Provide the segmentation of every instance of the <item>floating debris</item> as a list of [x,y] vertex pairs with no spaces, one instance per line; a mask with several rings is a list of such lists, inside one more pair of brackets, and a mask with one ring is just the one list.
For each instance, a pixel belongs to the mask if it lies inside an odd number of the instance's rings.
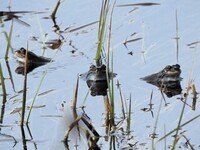
[[[19,113],[22,111],[22,107],[17,107],[19,108],[15,108],[10,114]],[[38,106],[34,106],[32,107],[36,109],[46,107],[46,105],[36,105]],[[28,106],[27,105],[26,110],[30,110],[30,106]]]
[[200,94],[196,91],[196,87],[192,80],[188,83],[188,87],[185,89],[187,89],[184,93],[183,91],[183,95],[181,99],[181,100],[185,100],[183,99],[186,98],[188,96],[189,92],[190,91],[191,91],[192,101],[192,105],[190,106],[190,105],[186,103],[187,105],[191,107],[193,111],[194,110],[196,109],[196,103],[198,98],[198,94]]
[[183,79],[180,76],[181,72],[180,65],[176,64],[177,65],[171,65],[173,66],[168,65],[162,70],[159,72],[142,78],[140,78],[148,83],[152,84],[158,87],[160,87],[158,88],[168,96],[166,97],[171,97],[180,94],[182,90],[180,83],[180,81]]
[[127,53],[132,56],[133,55],[133,51],[131,51],[129,52]]
[[74,32],[82,29],[97,23],[100,21],[95,21],[88,24],[84,25],[83,25],[79,27],[71,29],[72,28],[67,28],[66,27],[65,32]]
[[128,54],[131,55],[133,55],[133,51],[130,51],[128,48],[127,44],[133,42],[139,41],[143,39],[142,37],[134,37],[137,36],[137,33],[135,32],[133,33],[128,37],[130,38],[126,38],[126,39],[123,43],[123,44],[127,50],[129,50]]
[[0,11],[0,19],[2,16],[3,20],[3,21],[7,21],[14,20],[21,24],[25,26],[29,27],[31,26],[27,23],[19,19],[20,18],[22,17],[15,14],[19,14],[32,13],[34,12],[32,11]]
[[134,6],[147,6],[160,5],[159,3],[153,3],[148,2],[144,3],[140,3],[128,4],[121,5],[117,5],[117,7],[121,7]]
[[123,43],[126,48],[129,49],[127,47],[127,43],[138,41],[144,39],[142,38],[133,38],[135,39],[125,40],[125,42]]
[[196,90],[195,84],[191,84],[192,94],[192,100],[193,98],[192,106],[192,110],[195,110],[196,108],[196,103],[198,98],[198,94],[199,94]]
[[186,45],[189,46],[191,48],[193,48],[197,46],[200,42],[200,41],[196,41],[188,44]]
[[46,42],[45,41],[45,45],[49,48],[53,50],[58,49],[60,49],[61,45],[62,47],[63,41],[60,39],[52,39],[54,40],[50,40]]

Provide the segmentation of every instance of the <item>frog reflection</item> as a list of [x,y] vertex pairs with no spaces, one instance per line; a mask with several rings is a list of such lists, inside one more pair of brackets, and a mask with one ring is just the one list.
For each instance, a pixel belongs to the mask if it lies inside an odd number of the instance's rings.
[[[93,96],[100,95],[104,96],[107,95],[107,90],[108,86],[106,72],[106,67],[104,64],[100,66],[91,65],[89,71],[85,73],[80,75],[82,79],[86,80],[86,82],[91,91],[91,95]],[[110,77],[114,77],[117,75],[113,73],[109,73],[109,79]]]
[[182,78],[180,77],[181,71],[179,63],[174,65],[167,65],[164,69],[157,73],[141,78],[143,80],[158,87],[160,87],[158,88],[168,96],[166,97],[171,97],[180,94],[182,90],[180,83],[180,82]]
[[[19,74],[25,75],[25,65],[19,65],[15,70],[16,73]],[[26,69],[27,74],[34,70],[36,68],[42,65],[27,65],[27,71]]]

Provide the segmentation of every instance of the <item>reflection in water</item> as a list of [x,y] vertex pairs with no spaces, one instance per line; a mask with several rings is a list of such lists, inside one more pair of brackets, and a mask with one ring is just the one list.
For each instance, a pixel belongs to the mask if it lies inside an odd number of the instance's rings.
[[[49,48],[53,50],[57,49],[61,49],[60,48],[62,45],[64,41],[59,38],[60,39],[56,39],[50,40],[46,42],[45,41],[45,45]],[[62,35],[61,37],[63,38]]]
[[[16,73],[19,74],[25,75],[25,65],[19,65],[15,70]],[[26,69],[27,73],[27,74],[34,70],[36,68],[40,66],[43,66],[41,65],[34,65],[32,64],[27,66],[27,71]]]
[[[104,64],[100,66],[91,65],[89,71],[85,73],[80,75],[82,79],[86,80],[86,82],[91,91],[91,95],[94,96],[99,95],[103,95],[103,96],[107,95],[107,88],[108,88],[106,72],[106,67]],[[109,76],[113,77],[117,75],[115,74],[109,73]]]
[[5,110],[5,104],[7,100],[6,99],[6,95],[3,95],[1,108],[0,121],[0,123],[3,123],[3,121]]
[[23,148],[24,150],[28,150],[27,149],[26,136],[25,135],[24,126],[23,125],[19,127],[21,127],[22,140],[23,146]]
[[14,92],[16,92],[14,83],[13,79],[12,74],[9,63],[10,62],[6,61],[6,66],[8,71],[10,82],[11,80],[12,87]]
[[158,88],[168,96],[166,97],[171,97],[180,94],[182,90],[180,83],[180,82],[182,78],[180,76],[181,72],[180,65],[176,64],[171,66],[169,65],[164,68],[164,69],[157,73],[141,78],[143,80],[158,87],[160,87]]
[[53,25],[54,23],[53,28],[54,32],[57,32],[55,33],[60,32],[60,28],[57,24],[56,19],[56,17],[52,17]]
[[[24,75],[25,73],[25,61],[27,61],[27,66],[26,71],[28,73],[32,71],[36,68],[50,62],[51,61],[53,61],[49,58],[43,57],[44,56],[39,56],[30,51],[27,52],[27,50],[23,48],[22,48],[19,50],[15,51],[15,55],[17,58],[20,64],[16,69],[15,71],[17,74],[21,74]],[[27,60],[26,59],[26,51],[27,53]]]
[[32,11],[0,11],[0,18],[3,18],[4,21],[7,21],[14,20],[18,22],[23,25],[28,26],[26,27],[30,27],[31,26],[27,23],[19,19],[21,16],[15,15],[18,14],[33,13]]

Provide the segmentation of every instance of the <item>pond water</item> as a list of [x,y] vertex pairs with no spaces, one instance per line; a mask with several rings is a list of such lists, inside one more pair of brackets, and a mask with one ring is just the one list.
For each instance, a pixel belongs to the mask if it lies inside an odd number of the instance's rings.
[[[106,139],[105,116],[104,101],[102,96],[87,96],[88,88],[84,80],[79,81],[78,101],[77,107],[85,106],[84,111],[91,120],[93,126],[101,137],[97,144],[103,149],[126,149],[127,146],[134,145],[131,149],[152,149],[152,133],[156,133],[155,143],[160,138],[177,127],[183,105],[179,95],[169,98],[165,95],[166,105],[162,95],[157,87],[140,80],[140,78],[161,71],[165,66],[169,65],[180,64],[182,72],[181,75],[182,79],[181,84],[184,93],[189,81],[192,80],[197,92],[200,88],[200,71],[199,67],[200,61],[198,58],[200,54],[198,41],[200,40],[200,14],[199,9],[200,1],[194,0],[189,1],[185,0],[180,1],[164,0],[155,1],[161,5],[144,6],[138,5],[119,7],[120,5],[138,3],[145,3],[146,1],[138,1],[125,0],[123,1],[116,1],[113,14],[112,26],[111,47],[113,51],[113,70],[118,76],[114,78],[115,92],[115,108],[116,124],[122,116],[120,97],[120,93],[117,87],[117,80],[119,81],[123,98],[128,105],[130,101],[130,93],[132,102],[131,109],[131,132],[128,139],[118,131],[110,133],[116,138],[115,148],[111,143],[111,138]],[[43,49],[43,41],[47,41],[61,38],[58,34],[54,32],[53,23],[52,19],[47,19],[51,14],[57,2],[56,0],[52,1],[44,0],[43,1],[33,0],[14,1],[0,0],[0,11],[9,11],[8,6],[10,5],[10,11],[31,11],[39,13],[30,13],[18,14],[21,20],[31,25],[28,27],[16,20],[13,21],[13,29],[11,42],[11,46],[14,51],[28,45],[28,49],[38,55],[44,54],[45,57],[53,58],[53,62],[39,67],[35,69],[27,75],[27,101],[26,105],[30,106],[40,83],[41,79],[44,77],[35,101],[33,110],[31,114],[28,126],[20,127],[21,113],[21,109],[17,111],[22,105],[24,76],[15,72],[16,69],[19,65],[12,50],[9,51],[9,58],[7,63],[4,58],[7,45],[7,41],[5,37],[5,33],[9,34],[12,21],[6,21],[0,24],[0,60],[6,87],[6,104],[1,106],[0,143],[0,149],[10,150],[11,149],[38,149],[42,150],[47,149],[66,149],[62,141],[65,133],[73,121],[73,113],[71,107],[78,75],[89,70],[90,64],[95,64],[98,30],[98,23],[101,7],[101,1],[86,0],[82,1],[75,0],[62,1],[56,14],[56,23],[60,28],[64,41],[59,50]],[[185,149],[191,149],[188,143],[195,149],[200,149],[200,129],[199,118],[197,118],[180,129],[181,134],[176,148]],[[77,128],[74,128],[70,134],[69,145],[70,149],[88,149],[88,145],[84,130],[81,130],[81,137],[78,137]],[[190,106],[186,104],[181,125],[182,124],[200,114],[199,106],[199,99],[197,99],[196,105],[196,109],[192,110]],[[156,149],[170,148],[173,143],[175,131],[161,142],[156,143]],[[145,112],[141,110],[144,108],[148,108],[152,91],[153,117],[151,111]],[[177,57],[177,48],[176,11],[178,20],[178,42],[179,48]],[[128,43],[125,48],[124,41],[137,38],[143,38],[140,40]],[[190,90],[189,93],[187,103],[192,106],[192,95]],[[121,126],[126,126],[126,121],[123,121]],[[79,126],[85,126],[83,122],[80,122]],[[78,109],[79,116],[83,111]],[[3,96],[1,96],[1,103],[3,103]],[[188,45],[193,42],[198,44]],[[43,75],[47,69],[47,75]],[[24,135],[26,140],[22,140]]]

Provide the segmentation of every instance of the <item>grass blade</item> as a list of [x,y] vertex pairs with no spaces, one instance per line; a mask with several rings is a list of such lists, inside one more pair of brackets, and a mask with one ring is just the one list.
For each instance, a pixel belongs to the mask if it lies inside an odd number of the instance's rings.
[[101,52],[103,48],[104,39],[106,26],[106,21],[108,12],[109,0],[103,0],[102,2],[102,6],[100,16],[99,26],[98,33],[98,42],[96,54],[96,65],[99,66],[102,64],[101,59]]
[[124,120],[125,118],[125,114],[124,101],[122,95],[120,84],[118,80],[117,79],[117,84],[119,91],[121,104],[122,114]]
[[156,150],[156,145],[154,141],[154,140],[156,137],[157,136],[156,131],[159,117],[161,109],[162,103],[162,97],[161,99],[158,111],[156,118],[154,129],[153,133],[152,134],[152,150]]
[[179,48],[179,38],[180,40],[179,35],[179,30],[178,26],[179,28],[178,24],[178,20],[177,9],[176,12],[176,38],[175,36],[176,44],[176,54],[177,64],[178,62]]
[[0,123],[4,122],[3,121],[4,111],[5,110],[6,96],[6,89],[4,81],[4,78],[2,70],[1,63],[0,64],[0,75],[2,90],[3,99],[2,102],[2,106],[1,110]]
[[26,105],[26,97],[27,83],[27,67],[28,63],[27,65],[28,55],[28,43],[27,45],[26,56],[25,57],[24,72],[24,79],[23,92],[22,107],[21,121],[20,125],[23,126],[24,122],[25,115]]
[[6,95],[6,91],[4,79],[3,73],[1,65],[1,62],[0,65],[0,76],[2,89],[3,95],[7,96]]
[[52,18],[55,18],[56,16],[57,11],[60,4],[60,0],[58,0],[58,1],[51,15]]
[[38,88],[37,88],[34,96],[31,104],[30,109],[28,113],[28,116],[26,120],[26,125],[28,123],[31,113],[33,106],[35,102],[36,98],[38,95],[39,91],[44,79],[47,74],[49,68],[53,60],[53,59],[56,55],[58,51],[58,49],[53,57],[52,58],[50,63],[49,61],[49,64],[47,66],[46,70],[45,70],[41,79],[39,83]]
[[[73,111],[76,110],[77,102],[78,93],[79,79],[79,75],[77,76],[77,80],[76,87],[74,97],[72,107]],[[75,116],[75,118],[76,118],[76,117]]]
[[[200,114],[191,119],[180,125],[180,129],[181,128],[195,120],[199,118],[200,116]],[[165,137],[167,137],[173,133],[173,132],[177,131],[177,128],[174,129],[166,134],[162,137],[159,139],[158,139],[157,143],[165,139],[167,138]]]
[[[183,105],[179,119],[177,126],[176,131],[174,138],[173,145],[172,146],[172,150],[175,150],[176,148],[176,143],[177,145],[179,131],[181,129],[180,125],[181,127],[181,123],[183,116],[186,104],[187,103],[183,103]],[[186,100],[185,99],[185,101],[186,101]]]
[[130,93],[130,98],[129,107],[127,119],[127,133],[129,134],[131,130],[130,131],[131,119],[131,106],[132,102],[131,95]]
[[7,39],[7,44],[5,56],[5,60],[7,61],[8,59],[8,55],[9,49],[11,46],[11,41],[13,29],[13,21],[12,21],[10,29],[9,35]]

